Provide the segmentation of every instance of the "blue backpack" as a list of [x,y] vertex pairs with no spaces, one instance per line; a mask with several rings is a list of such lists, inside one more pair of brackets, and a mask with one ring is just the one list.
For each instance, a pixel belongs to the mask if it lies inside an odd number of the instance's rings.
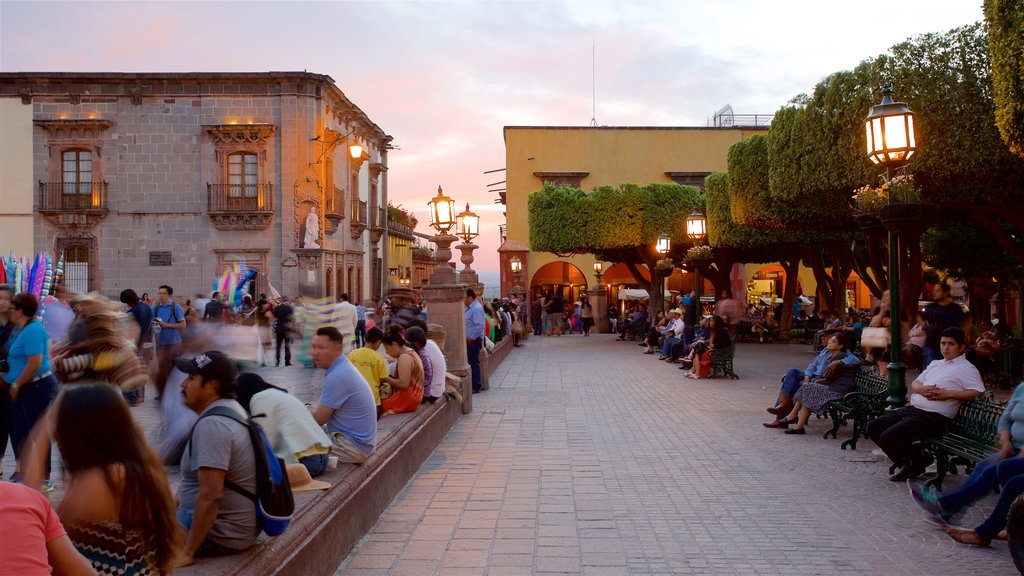
[[[254,494],[230,481],[225,480],[225,487],[251,500],[256,507],[256,514],[262,530],[269,536],[281,535],[290,524],[295,508],[293,496],[284,461],[276,456],[260,425],[251,419],[240,416],[236,411],[224,406],[217,406],[206,412],[200,419],[210,416],[222,416],[230,418],[246,427],[250,437],[255,455],[256,483],[257,488]],[[191,439],[189,446],[191,454]]]

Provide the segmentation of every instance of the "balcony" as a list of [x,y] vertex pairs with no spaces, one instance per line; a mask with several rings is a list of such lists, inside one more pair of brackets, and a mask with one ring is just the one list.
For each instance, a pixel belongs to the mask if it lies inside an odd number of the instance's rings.
[[274,219],[273,198],[273,185],[269,183],[255,184],[218,184],[208,183],[208,215],[216,228],[220,230],[262,230],[270,226]]
[[367,228],[367,202],[355,199],[352,203],[352,215],[350,223],[350,232],[353,240],[357,240]]
[[53,182],[39,182],[39,195],[37,211],[53,224],[62,227],[93,227],[108,214],[107,195],[109,184],[105,182],[81,182],[75,183]]
[[409,226],[397,222],[393,220],[388,220],[387,224],[387,228],[390,235],[400,236],[409,240],[414,240],[413,230]]
[[334,234],[337,230],[341,222],[344,218],[344,192],[335,186],[333,192],[326,195],[325,202],[325,217],[327,224],[325,232],[328,235]]
[[375,211],[374,218],[370,228],[371,230],[370,240],[372,244],[379,242],[383,234],[387,221],[387,214],[386,209],[382,207],[378,207]]

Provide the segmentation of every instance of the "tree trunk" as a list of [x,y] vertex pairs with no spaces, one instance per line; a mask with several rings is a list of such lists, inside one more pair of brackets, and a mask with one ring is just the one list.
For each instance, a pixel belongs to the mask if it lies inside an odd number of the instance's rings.
[[784,287],[780,331],[781,338],[788,339],[788,333],[792,326],[793,318],[792,310],[796,296],[797,286],[799,282],[798,274],[800,259],[799,257],[788,260],[780,260],[780,264],[784,269],[786,281]]
[[819,250],[812,248],[807,250],[807,254],[804,259],[811,269],[817,283],[818,298],[815,304],[816,313],[826,309],[825,304],[834,301],[834,287],[832,279],[826,271],[823,259]]
[[832,309],[840,314],[840,317],[844,322],[846,318],[846,285],[852,269],[851,262],[852,256],[848,248],[834,245],[829,247],[829,252],[832,263],[831,276],[833,280],[833,294]]

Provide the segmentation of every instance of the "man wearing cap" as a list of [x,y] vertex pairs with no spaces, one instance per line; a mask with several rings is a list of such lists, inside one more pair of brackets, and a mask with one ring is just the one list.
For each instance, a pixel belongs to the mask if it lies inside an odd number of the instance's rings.
[[347,355],[353,348],[352,343],[356,332],[357,316],[357,309],[349,300],[349,295],[343,292],[339,297],[339,301],[333,309],[331,325],[335,326],[345,339],[344,344],[344,353]]
[[408,325],[409,321],[420,317],[421,310],[415,304],[415,299],[411,290],[407,288],[396,287],[389,290],[388,295],[391,310],[385,332],[393,323],[398,325],[404,330]]
[[174,365],[189,376],[181,385],[184,404],[199,415],[183,453],[180,465],[182,476],[178,497],[178,518],[187,531],[178,565],[188,565],[197,556],[215,556],[229,554],[250,548],[255,542],[260,530],[253,501],[228,486],[228,482],[252,493],[256,493],[256,475],[255,456],[249,432],[245,426],[229,417],[204,414],[216,407],[225,407],[238,413],[240,417],[248,417],[241,405],[233,399],[237,386],[235,364],[221,351],[209,351],[192,358],[180,357]]
[[468,360],[471,369],[472,379],[472,393],[478,393],[481,388],[481,373],[479,357],[484,338],[485,316],[483,308],[477,299],[475,292],[471,287],[466,290],[464,317]]
[[318,404],[308,406],[317,423],[324,426],[333,443],[332,452],[341,462],[363,463],[375,449],[377,425],[377,412],[374,397],[369,385],[359,371],[343,354],[343,336],[334,326],[318,328],[311,342],[311,356],[316,367],[326,370],[321,396]]

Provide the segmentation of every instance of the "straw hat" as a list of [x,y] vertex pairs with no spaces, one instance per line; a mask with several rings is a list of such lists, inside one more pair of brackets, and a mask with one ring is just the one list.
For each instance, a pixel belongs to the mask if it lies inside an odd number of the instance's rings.
[[286,464],[287,475],[293,492],[323,490],[331,487],[330,483],[314,480],[305,466],[301,464]]

